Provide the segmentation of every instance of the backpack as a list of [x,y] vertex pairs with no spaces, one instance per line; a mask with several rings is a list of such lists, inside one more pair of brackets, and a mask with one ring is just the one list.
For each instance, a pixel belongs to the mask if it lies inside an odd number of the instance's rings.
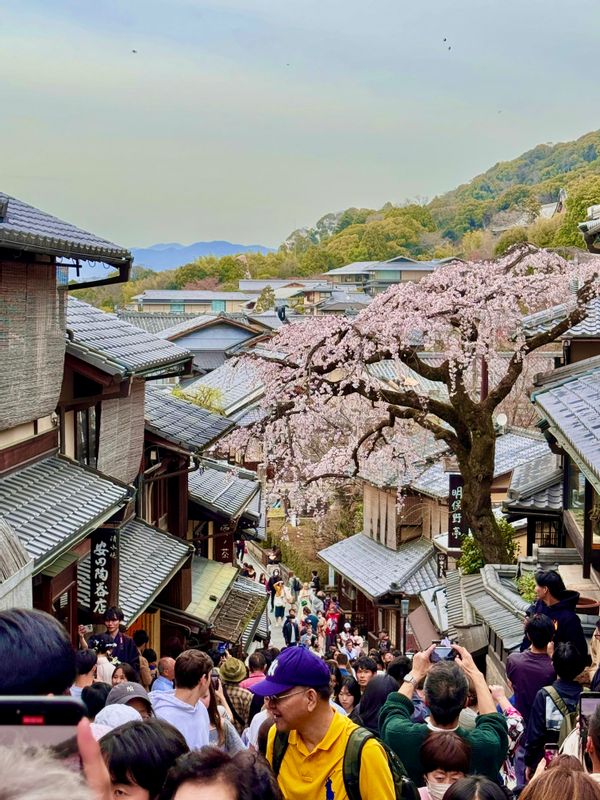
[[292,584],[292,590],[296,593],[297,593],[301,590],[302,586],[301,582],[300,581],[297,577],[294,577]]
[[[397,754],[365,728],[358,727],[350,734],[344,755],[342,771],[344,784],[349,800],[361,800],[360,787],[360,774],[362,750],[367,741],[374,739],[383,747],[393,779],[395,790],[395,800],[419,800],[419,793],[413,782],[409,778],[403,765]],[[274,774],[278,775],[288,744],[288,734],[277,732],[273,744],[273,760],[272,767]]]
[[559,732],[558,745],[561,746],[567,737],[575,728],[577,724],[578,718],[577,710],[570,711],[561,696],[553,686],[546,686],[542,689],[548,694],[563,717]]

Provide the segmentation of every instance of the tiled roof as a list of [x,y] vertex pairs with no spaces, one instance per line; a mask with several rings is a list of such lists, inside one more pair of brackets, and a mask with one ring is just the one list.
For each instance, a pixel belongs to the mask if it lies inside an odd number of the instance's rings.
[[80,466],[72,461],[59,457],[51,457],[32,464],[0,478],[0,514],[10,526],[35,562],[36,571],[67,548],[77,543],[119,509],[130,497],[130,489],[121,483]]
[[360,309],[364,308],[372,302],[373,298],[361,292],[346,292],[334,291],[329,298],[320,302],[318,305],[319,311],[329,311],[342,310],[356,308]]
[[243,408],[259,398],[264,392],[264,387],[257,370],[247,361],[242,361],[237,358],[230,358],[220,367],[185,386],[185,393],[193,396],[195,390],[205,388],[216,389],[219,393],[218,403],[227,417]]
[[[368,365],[368,372],[373,376],[395,385],[399,385],[404,389],[414,389],[420,393],[442,401],[448,401],[448,390],[446,385],[440,382],[430,380],[420,375],[400,360],[383,360],[378,362]],[[438,366],[444,361],[444,354],[436,354],[420,353],[419,357],[431,366]]]
[[[562,321],[575,307],[574,302],[570,304],[563,304],[523,317],[523,326],[528,336],[548,331],[555,325]],[[561,338],[569,339],[578,338],[600,338],[600,298],[596,298],[588,304],[588,314],[586,318],[565,333]]]
[[382,262],[376,261],[359,261],[337,268],[328,271],[325,275],[326,278],[332,275],[350,275],[357,274],[366,275],[375,268]]
[[424,590],[440,584],[437,574],[437,566],[432,543],[424,538],[405,543],[396,551],[391,550],[362,533],[359,533],[340,541],[319,552],[319,557],[370,598],[380,597],[388,592],[392,583],[397,583],[401,591],[411,595],[417,595]]
[[210,302],[213,300],[237,300],[243,302],[256,300],[256,296],[239,292],[216,291],[202,290],[167,290],[158,289],[154,290],[146,290],[142,293],[134,297],[133,300],[143,302],[181,302],[179,303]]
[[502,505],[507,512],[522,511],[557,512],[562,509],[562,471],[558,456],[552,453],[545,455],[521,465],[513,471],[506,501]]
[[210,620],[213,626],[212,633],[218,638],[235,643],[245,634],[248,627],[254,622],[257,628],[267,603],[267,596],[263,586],[253,580],[238,576],[235,581]]
[[171,393],[148,383],[145,388],[145,425],[148,430],[190,451],[199,452],[211,444],[235,426],[233,422],[185,400],[174,397]]
[[204,469],[190,474],[188,481],[188,491],[190,499],[207,510],[230,519],[237,519],[249,506],[251,501],[260,489],[260,484],[256,479],[255,474],[245,470],[238,470],[230,465],[210,461]]
[[589,371],[584,373],[586,362],[582,361],[574,365],[572,370],[565,368],[556,371],[555,380],[552,375],[546,376],[550,383],[548,388],[542,387],[533,393],[532,400],[548,423],[551,431],[559,443],[577,463],[596,487],[600,486],[600,359],[597,357],[588,361]]
[[270,287],[274,290],[281,288],[298,285],[298,288],[304,288],[308,290],[313,290],[318,287],[323,287],[323,289],[331,289],[330,285],[320,280],[310,280],[299,278],[292,278],[288,279],[270,279],[256,280],[252,279],[246,280],[243,279],[239,280],[238,287],[242,292],[250,292],[260,294],[265,288]]
[[8,203],[5,214],[0,224],[0,247],[13,248],[76,259],[101,261],[117,265],[131,260],[131,254],[128,250],[53,216],[4,193],[0,193],[0,204]]
[[109,314],[70,296],[68,300],[67,313],[67,331],[71,333],[67,339],[67,352],[111,374],[132,375],[160,374],[162,372],[186,372],[191,365],[192,354],[170,342],[159,339],[120,319],[113,314]]
[[119,319],[152,334],[157,335],[162,331],[184,322],[196,320],[199,316],[201,318],[214,319],[215,315],[192,313],[146,312],[137,312],[117,310],[116,314]]
[[[170,327],[163,330],[158,334],[161,338],[174,340],[183,335],[197,331],[207,327],[213,327],[217,324],[228,326],[229,330],[234,329],[242,329],[253,335],[257,335],[264,332],[264,328],[257,323],[254,323],[243,315],[240,314],[236,315],[223,312],[217,315],[196,315],[191,319],[179,321]],[[218,345],[216,344],[210,349],[218,349]]]
[[268,640],[270,625],[267,606],[258,619],[252,620],[248,625],[242,635],[241,640],[241,644],[244,652],[248,652],[248,645],[255,639],[260,639],[264,642]]
[[[544,438],[531,434],[508,432],[497,437],[496,442],[494,476],[497,477],[513,470],[520,465],[537,457],[545,455],[550,451],[548,445]],[[427,469],[416,479],[411,482],[411,488],[422,493],[436,497],[444,497],[448,495],[448,473],[444,471],[442,463],[438,462]]]
[[494,565],[486,565],[477,576],[468,576],[471,580],[463,582],[463,588],[466,600],[474,611],[477,617],[496,633],[502,640],[505,651],[512,651],[518,648],[523,638],[523,621],[529,604],[520,597],[514,588],[510,590],[503,583]]
[[[184,564],[194,549],[187,543],[136,518],[121,528],[119,534],[119,604],[123,610],[127,624],[131,624],[150,604],[169,581]],[[85,607],[89,608],[90,598],[90,559],[89,554],[78,563],[78,601]]]
[[204,621],[208,622],[211,618],[228,590],[235,581],[238,570],[230,564],[226,564],[195,556],[192,561],[191,571],[192,577],[192,600],[185,613]]

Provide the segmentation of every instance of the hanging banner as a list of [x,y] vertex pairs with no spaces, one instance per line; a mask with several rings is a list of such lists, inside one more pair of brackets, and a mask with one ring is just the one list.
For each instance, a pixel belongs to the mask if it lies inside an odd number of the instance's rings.
[[118,552],[118,532],[113,529],[102,528],[93,532],[91,536],[90,561],[90,610],[93,615],[100,619],[109,607],[118,605],[118,581],[119,575]]
[[464,481],[460,474],[449,474],[448,525],[448,547],[456,549],[462,547],[462,540],[468,532],[468,529],[463,512],[463,503]]

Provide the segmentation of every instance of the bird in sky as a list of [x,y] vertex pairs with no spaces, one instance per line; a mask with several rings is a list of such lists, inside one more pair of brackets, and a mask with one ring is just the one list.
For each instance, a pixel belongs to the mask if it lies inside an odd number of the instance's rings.
[[139,52],[135,49],[131,49],[133,50],[131,51],[133,54],[137,54]]

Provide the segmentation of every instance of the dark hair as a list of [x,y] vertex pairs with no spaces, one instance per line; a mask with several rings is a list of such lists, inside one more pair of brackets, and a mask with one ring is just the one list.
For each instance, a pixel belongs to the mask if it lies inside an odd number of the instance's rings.
[[113,649],[110,645],[114,645],[114,639],[107,633],[93,634],[88,641],[88,648],[93,648],[97,653],[104,654]]
[[121,608],[116,606],[108,607],[102,619],[107,620],[117,620],[121,623],[124,619],[124,613]]
[[423,775],[438,769],[461,772],[466,775],[469,771],[471,754],[471,746],[465,739],[453,732],[430,732],[422,744],[420,750],[420,757]]
[[100,682],[96,682],[82,689],[81,698],[87,709],[87,717],[92,721],[100,710],[105,707],[107,697],[112,688],[108,683]]
[[194,689],[198,685],[204,676],[208,676],[213,668],[213,662],[207,653],[194,649],[188,649],[180,654],[177,658],[175,664],[175,680],[177,688]]
[[387,674],[396,679],[400,684],[404,678],[411,670],[411,661],[407,656],[401,655],[394,658],[387,666]]
[[359,713],[356,720],[363,727],[370,731],[376,736],[379,736],[379,714],[389,694],[398,690],[399,686],[397,681],[389,675],[375,676],[367,685],[361,698]]
[[75,659],[76,675],[85,675],[92,671],[96,665],[97,661],[97,653],[92,649],[85,650],[78,650],[75,654]]
[[233,790],[238,800],[282,800],[282,795],[275,776],[269,765],[262,755],[248,750],[241,751],[232,757],[217,748],[205,747],[182,756],[169,772],[163,791],[160,796],[161,800],[172,800],[180,786],[187,782],[199,784],[220,781],[224,783]]
[[336,654],[335,659],[339,666],[347,666],[349,662],[348,655],[340,652]]
[[260,652],[256,651],[248,658],[248,666],[250,672],[260,671],[264,671],[267,663],[265,656]]
[[597,706],[594,712],[589,719],[588,732],[588,736],[591,740],[598,757],[600,757],[600,706]]
[[150,663],[156,662],[158,657],[156,651],[150,648],[145,648],[142,653],[142,657],[146,659]]
[[561,642],[555,645],[552,661],[555,671],[558,677],[565,680],[573,680],[581,673],[584,668],[586,663],[585,658],[571,642]]
[[337,695],[341,686],[342,680],[342,676],[338,665],[336,661],[332,659],[328,659],[326,663],[329,669],[331,675],[335,678],[335,682],[333,688],[333,694]]
[[112,782],[139,786],[149,792],[151,800],[157,798],[163,786],[168,772],[180,756],[189,753],[189,748],[183,735],[175,728],[164,720],[150,719],[145,721],[130,722],[120,726],[100,739],[99,744],[110,774]]
[[560,599],[566,590],[566,588],[562,578],[556,570],[549,570],[543,571],[541,570],[536,572],[534,576],[537,585],[541,587],[546,587],[554,598],[558,600]]
[[267,717],[260,725],[257,735],[257,751],[266,757],[268,740],[269,732],[274,723],[273,717]]
[[[340,690],[345,687],[352,696],[354,701],[354,707],[356,707],[361,700],[361,694],[360,687],[358,683],[355,678],[350,676],[347,676],[342,679]],[[336,702],[340,703],[339,702],[339,691],[336,696]]]
[[37,610],[12,609],[0,612],[0,695],[61,695],[72,685],[75,678],[75,652],[65,629],[55,618],[44,612]]
[[425,701],[434,722],[441,725],[449,725],[456,721],[466,701],[469,688],[468,682],[464,673],[457,664],[445,661],[434,664],[427,675],[424,685]]
[[552,760],[545,768],[545,770],[554,769],[565,769],[578,772],[585,772],[584,767],[580,760],[575,756],[562,753],[559,753],[554,756]]
[[116,665],[115,672],[117,669],[121,669],[127,681],[129,682],[140,683],[140,677],[137,671],[127,662],[120,662]]
[[359,670],[366,670],[377,674],[377,663],[372,657],[363,656],[354,661],[354,669],[356,673]]
[[133,640],[137,648],[139,648],[143,645],[147,644],[149,641],[149,637],[146,631],[141,629],[137,630],[133,633]]
[[224,729],[222,718],[219,712],[218,704],[215,687],[212,680],[208,683],[209,689],[209,703],[207,709],[210,722],[215,728],[217,732],[218,744],[221,748],[224,743]]
[[444,800],[507,800],[511,795],[503,787],[484,776],[475,775],[460,779],[451,785],[447,790],[444,796]]
[[553,621],[545,614],[538,613],[526,618],[525,625],[525,632],[528,638],[536,649],[545,649],[554,636],[555,630]]

